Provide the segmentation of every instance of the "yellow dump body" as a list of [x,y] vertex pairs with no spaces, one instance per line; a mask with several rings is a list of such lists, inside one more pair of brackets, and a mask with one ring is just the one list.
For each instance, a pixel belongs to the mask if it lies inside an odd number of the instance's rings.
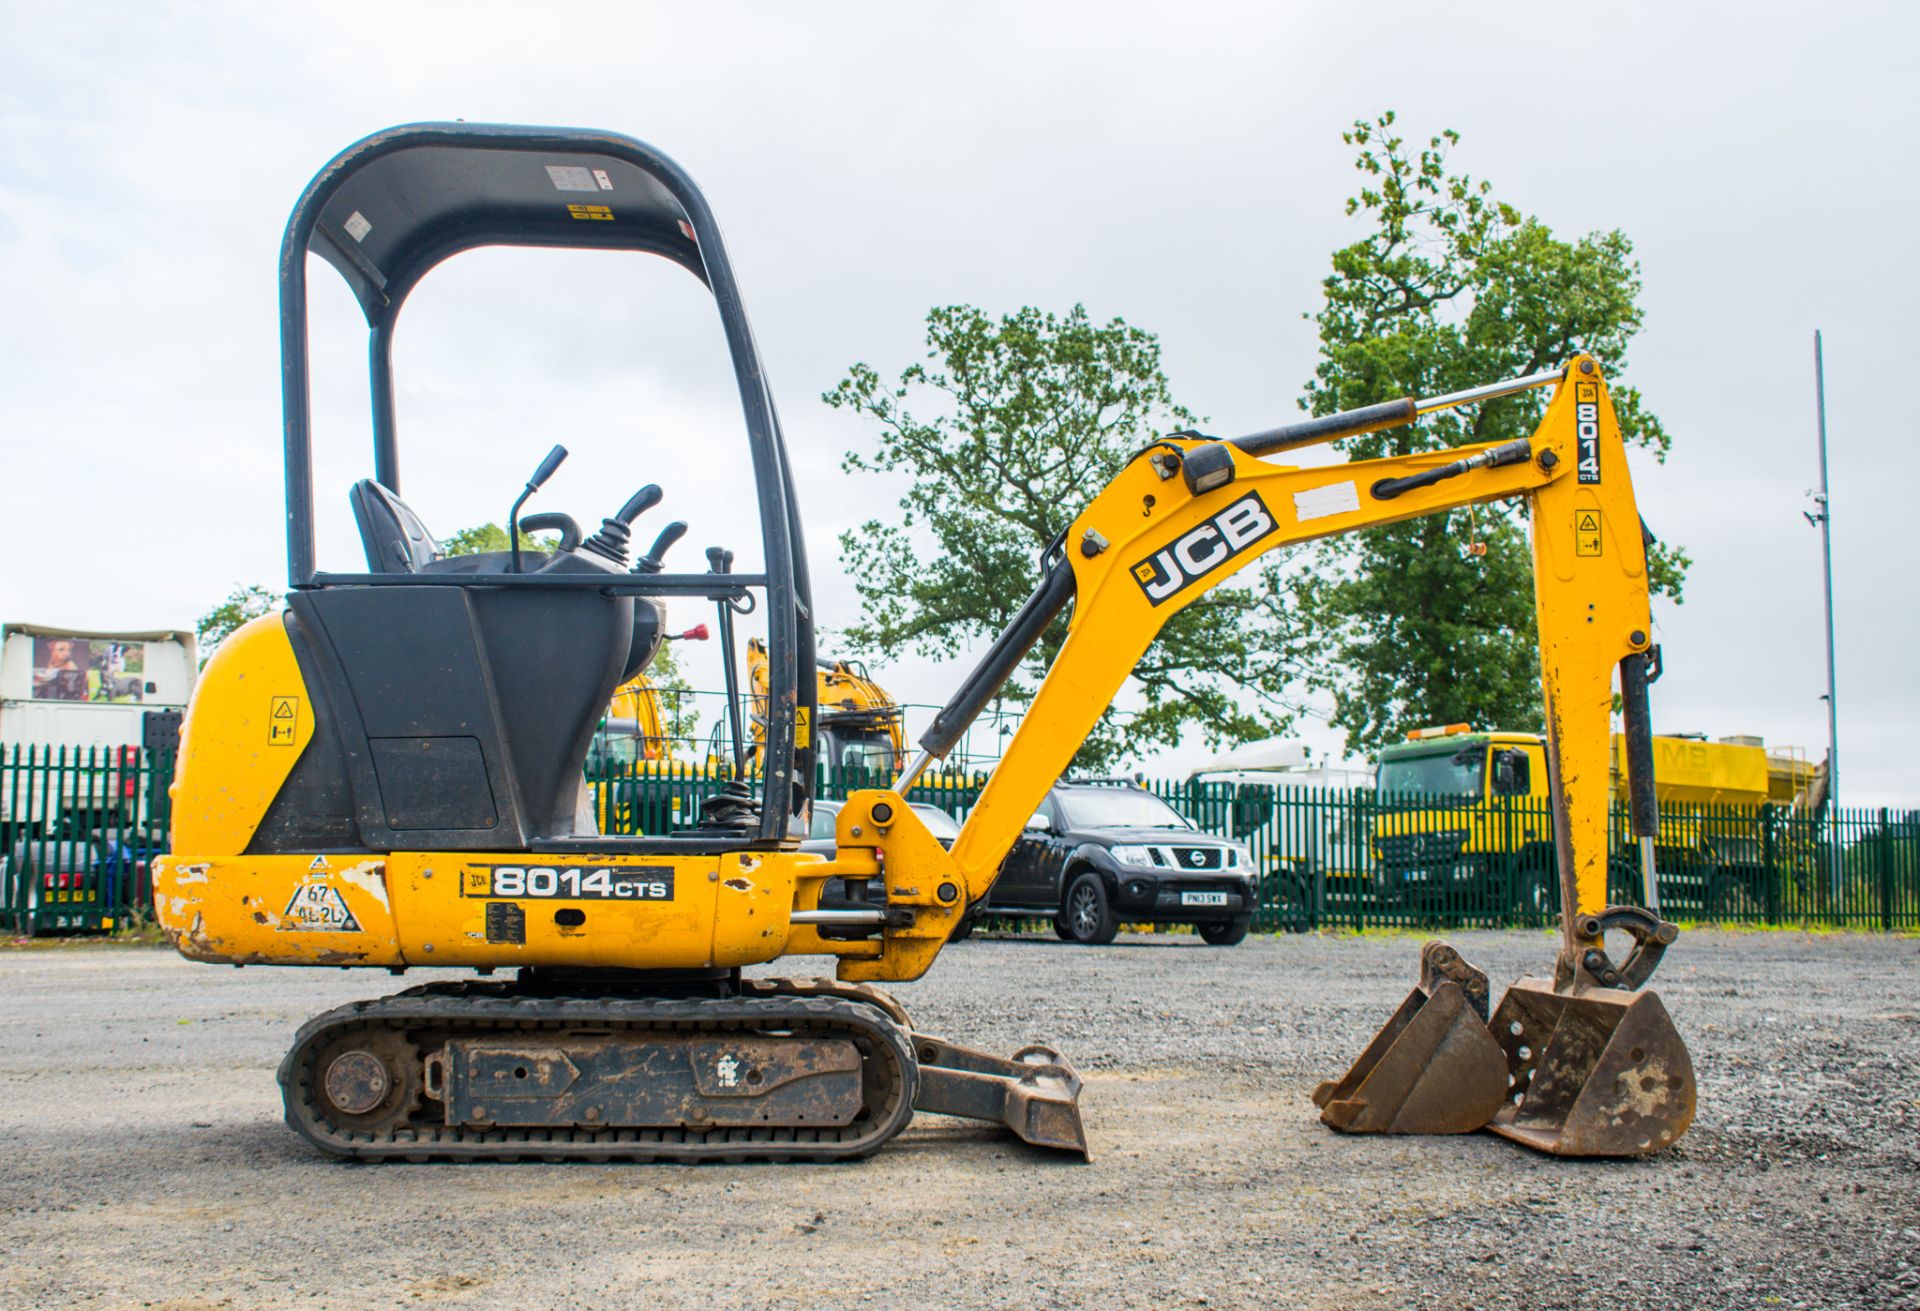
[[[1661,804],[1708,805],[1719,807],[1759,806],[1770,799],[1770,783],[1768,755],[1762,746],[1686,738],[1654,736],[1655,796]],[[1614,736],[1614,791],[1621,800],[1626,800],[1628,781],[1624,735]]]

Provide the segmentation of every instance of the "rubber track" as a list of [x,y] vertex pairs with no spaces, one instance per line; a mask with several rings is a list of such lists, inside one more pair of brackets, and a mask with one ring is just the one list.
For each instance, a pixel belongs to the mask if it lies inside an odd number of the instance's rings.
[[[912,1117],[918,1069],[905,1031],[874,1001],[852,997],[783,995],[690,1000],[616,997],[554,997],[511,993],[494,984],[434,985],[334,1009],[303,1024],[279,1070],[288,1124],[324,1153],[363,1161],[669,1161],[673,1162],[834,1161],[868,1157],[907,1126]],[[867,1116],[841,1128],[723,1126],[706,1129],[552,1127],[477,1128],[424,1122],[417,1112],[409,1124],[379,1134],[330,1123],[313,1096],[318,1052],[335,1037],[368,1027],[431,1032],[435,1040],[513,1031],[561,1034],[575,1029],[705,1032],[775,1028],[853,1040],[865,1056],[870,1079],[876,1066],[884,1077],[867,1105]]]

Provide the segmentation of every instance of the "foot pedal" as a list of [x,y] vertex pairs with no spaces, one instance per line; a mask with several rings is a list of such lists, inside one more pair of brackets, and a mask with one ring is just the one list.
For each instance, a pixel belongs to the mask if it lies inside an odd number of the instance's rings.
[[1411,1134],[1469,1133],[1484,1127],[1501,1107],[1508,1088],[1506,1059],[1485,1022],[1488,993],[1486,976],[1463,960],[1447,943],[1432,940],[1421,949],[1421,980],[1341,1080],[1323,1082],[1312,1094],[1324,1124],[1343,1132]]
[[1045,1046],[1027,1046],[1007,1060],[920,1034],[911,1035],[911,1046],[920,1069],[913,1109],[1002,1124],[1023,1141],[1036,1146],[1072,1152],[1086,1158],[1090,1155],[1078,1105],[1082,1080],[1061,1054]]
[[1537,1150],[1561,1156],[1616,1157],[1645,1155],[1668,1147],[1686,1131],[1695,1113],[1697,1090],[1689,1052],[1656,993],[1599,986],[1561,994],[1547,979],[1522,979],[1509,990],[1492,1017],[1493,1037],[1504,1050],[1513,1083],[1490,1127],[1497,1134]]

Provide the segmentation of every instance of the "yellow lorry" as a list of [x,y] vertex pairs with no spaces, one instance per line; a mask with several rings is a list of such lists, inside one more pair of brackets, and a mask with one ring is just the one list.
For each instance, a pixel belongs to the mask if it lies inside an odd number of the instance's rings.
[[[1414,730],[1406,742],[1385,748],[1377,756],[1377,804],[1370,841],[1372,894],[1387,902],[1421,906],[1451,905],[1462,910],[1506,910],[1543,917],[1555,912],[1552,820],[1545,739],[1536,733],[1477,730],[1461,723]],[[1723,901],[1756,895],[1764,855],[1760,810],[1767,804],[1804,808],[1818,791],[1822,772],[1796,751],[1769,752],[1758,737],[1735,737],[1712,741],[1696,736],[1656,736],[1652,738],[1654,793],[1661,814],[1653,843],[1656,864],[1696,881],[1703,910]],[[1611,760],[1611,792],[1622,806],[1628,801],[1630,777],[1625,737],[1615,735]],[[1612,861],[1615,881],[1635,885],[1639,876],[1629,862]]]

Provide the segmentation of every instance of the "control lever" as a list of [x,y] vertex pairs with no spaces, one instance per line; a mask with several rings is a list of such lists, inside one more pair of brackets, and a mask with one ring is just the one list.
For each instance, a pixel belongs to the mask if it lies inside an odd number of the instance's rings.
[[673,521],[666,526],[656,538],[652,545],[636,564],[632,572],[639,574],[653,574],[661,572],[663,555],[688,531],[688,525],[682,521]]
[[578,524],[571,516],[563,512],[545,512],[526,517],[518,526],[528,534],[545,531],[557,531],[561,534],[557,552],[564,553],[574,551],[580,546],[582,534]]
[[522,573],[519,522],[519,511],[526,500],[543,486],[567,457],[568,453],[564,446],[555,445],[541,462],[519,496],[513,503],[509,513],[508,533],[510,544],[511,564],[510,573]]
[[[735,660],[735,648],[733,626],[733,610],[729,599],[724,594],[718,597],[718,615],[728,708],[728,720],[733,739],[734,772],[736,779],[745,772],[744,730]],[[730,573],[734,552],[715,545],[706,551],[711,574],[722,575]]]
[[584,548],[624,568],[626,564],[631,525],[638,516],[659,503],[664,496],[658,484],[647,484],[640,489],[611,517],[603,520],[601,527],[586,542]]

